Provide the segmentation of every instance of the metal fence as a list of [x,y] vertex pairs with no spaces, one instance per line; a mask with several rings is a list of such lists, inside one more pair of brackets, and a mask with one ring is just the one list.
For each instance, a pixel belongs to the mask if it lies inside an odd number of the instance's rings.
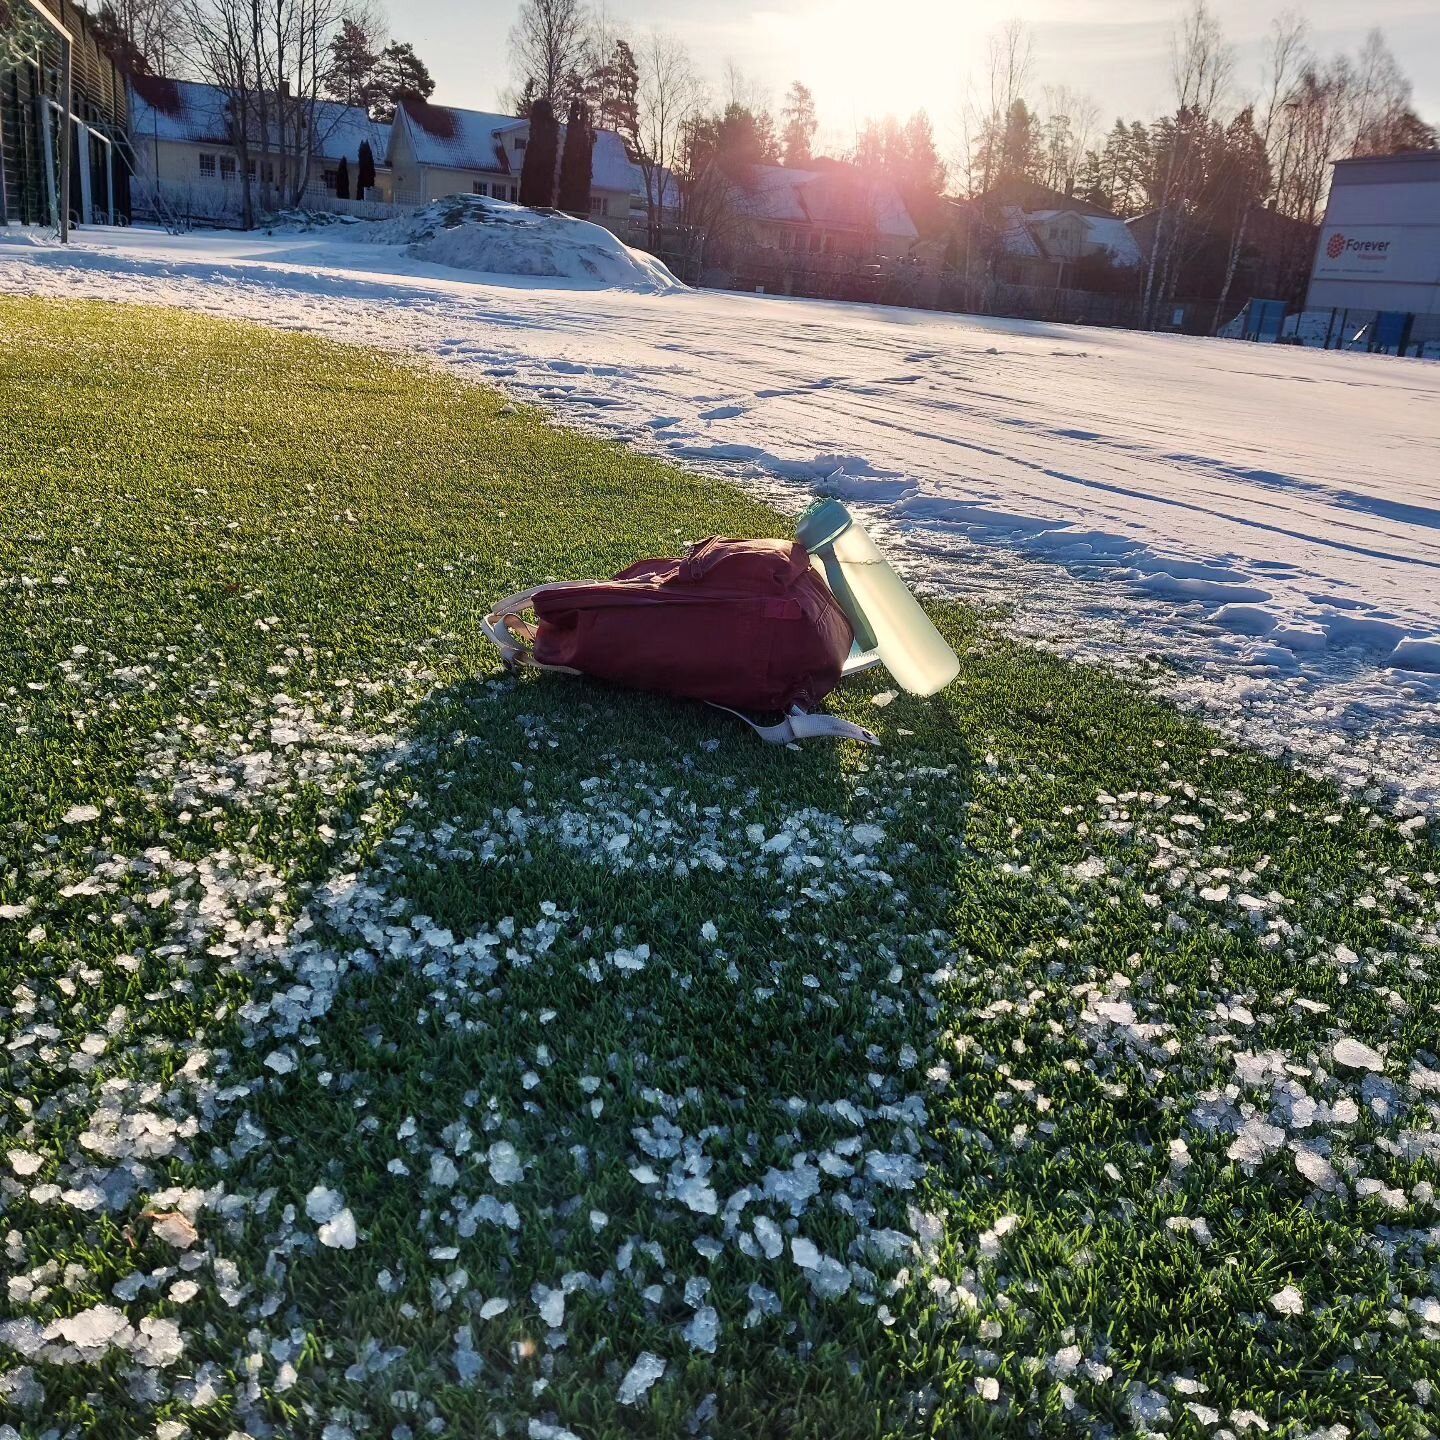
[[[243,187],[237,180],[157,181],[142,174],[131,178],[131,196],[134,218],[180,224],[187,228],[196,226],[237,227],[243,223]],[[414,205],[374,199],[340,199],[320,185],[310,185],[297,205],[280,208],[353,216],[364,219],[383,219],[407,212]],[[257,218],[262,212],[258,188],[252,189],[252,201]]]
[[1413,358],[1440,359],[1440,315],[1340,308],[1336,309],[1308,309],[1286,319],[1285,338],[1292,342],[1318,348],[1382,353]]

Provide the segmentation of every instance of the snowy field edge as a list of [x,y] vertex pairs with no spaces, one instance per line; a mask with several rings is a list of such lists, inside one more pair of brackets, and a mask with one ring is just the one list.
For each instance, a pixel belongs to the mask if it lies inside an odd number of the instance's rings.
[[1440,442],[1440,366],[1422,362],[860,306],[539,277],[471,276],[416,257],[422,247],[358,243],[360,227],[329,227],[314,233],[167,235],[141,230],[84,232],[67,252],[30,231],[0,235],[0,292],[166,304],[399,350],[545,405],[565,421],[722,475],[793,511],[819,493],[860,504],[911,576],[930,592],[1013,606],[1012,628],[1074,658],[1125,670],[1229,733],[1362,790],[1379,784],[1408,812],[1440,810],[1440,485],[1432,461]]

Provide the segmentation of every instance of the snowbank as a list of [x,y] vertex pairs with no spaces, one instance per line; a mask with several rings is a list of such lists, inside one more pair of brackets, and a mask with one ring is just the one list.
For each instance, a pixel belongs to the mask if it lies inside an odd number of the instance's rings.
[[484,197],[457,195],[432,202],[410,216],[354,227],[345,237],[375,244],[402,246],[411,258],[460,269],[492,274],[552,278],[644,293],[661,293],[684,288],[658,259],[625,245],[603,227],[551,210],[535,210]]

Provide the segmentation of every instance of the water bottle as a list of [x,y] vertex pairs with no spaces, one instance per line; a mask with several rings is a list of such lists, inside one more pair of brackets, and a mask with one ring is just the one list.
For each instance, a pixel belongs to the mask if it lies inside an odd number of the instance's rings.
[[931,623],[918,602],[842,502],[828,498],[813,505],[801,519],[796,533],[852,624],[859,652],[875,651],[898,685],[914,695],[933,695],[958,675],[959,658]]

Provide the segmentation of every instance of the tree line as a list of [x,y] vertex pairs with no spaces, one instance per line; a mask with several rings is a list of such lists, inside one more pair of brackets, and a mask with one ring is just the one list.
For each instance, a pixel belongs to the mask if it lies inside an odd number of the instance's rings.
[[1222,312],[1246,249],[1267,249],[1281,289],[1301,285],[1313,245],[1309,230],[1324,216],[1332,161],[1349,156],[1380,155],[1437,146],[1437,134],[1412,109],[1412,87],[1378,29],[1370,32],[1357,54],[1318,55],[1304,18],[1290,11],[1272,22],[1257,93],[1245,93],[1237,75],[1235,51],[1205,0],[1191,0],[1176,29],[1171,52],[1171,106],[1155,121],[1117,118],[1108,131],[1091,139],[1097,108],[1083,98],[1048,90],[1038,106],[1030,98],[1031,39],[1024,27],[1011,24],[992,38],[984,102],[969,106],[962,165],[972,195],[1021,193],[1026,186],[1040,186],[1125,218],[1148,216],[1152,222],[1142,288],[1143,321],[1148,324],[1176,295],[1183,275],[1205,263]]
[[513,83],[501,102],[521,116],[540,104],[567,111],[578,104],[597,125],[618,132],[643,176],[650,248],[661,248],[664,228],[677,219],[683,231],[714,229],[722,221],[729,180],[742,180],[747,166],[780,164],[797,168],[852,167],[884,173],[916,213],[931,213],[945,189],[948,174],[930,118],[922,109],[903,121],[887,116],[866,123],[850,151],[828,155],[816,153],[818,118],[813,92],[797,78],[776,108],[762,89],[731,64],[725,67],[717,94],[704,80],[689,50],[673,36],[656,29],[636,38],[616,30],[603,12],[591,11],[582,0],[522,0],[510,38]]
[[1354,55],[1319,55],[1303,18],[1290,12],[1273,22],[1258,93],[1245,95],[1237,77],[1235,52],[1205,0],[1188,0],[1172,39],[1170,104],[1157,120],[1118,118],[1103,131],[1096,102],[1066,86],[1034,87],[1031,31],[1014,22],[992,37],[981,97],[963,106],[961,141],[947,166],[927,113],[867,120],[849,146],[827,157],[814,153],[818,122],[813,94],[797,79],[777,109],[730,65],[715,96],[682,43],[662,32],[626,37],[579,0],[522,0],[511,36],[514,87],[505,100],[519,114],[541,97],[561,107],[580,99],[600,125],[619,131],[645,176],[652,247],[659,244],[664,211],[679,209],[684,225],[705,222],[706,174],[762,163],[813,166],[848,164],[895,181],[923,234],[945,224],[941,195],[985,199],[1038,188],[1124,217],[1154,217],[1142,283],[1147,317],[1172,300],[1188,265],[1204,252],[1223,301],[1266,213],[1299,224],[1266,227],[1265,244],[1289,246],[1297,274],[1308,261],[1310,242],[1303,230],[1323,215],[1332,160],[1348,156],[1434,147],[1437,134],[1413,110],[1411,85],[1377,29]]

